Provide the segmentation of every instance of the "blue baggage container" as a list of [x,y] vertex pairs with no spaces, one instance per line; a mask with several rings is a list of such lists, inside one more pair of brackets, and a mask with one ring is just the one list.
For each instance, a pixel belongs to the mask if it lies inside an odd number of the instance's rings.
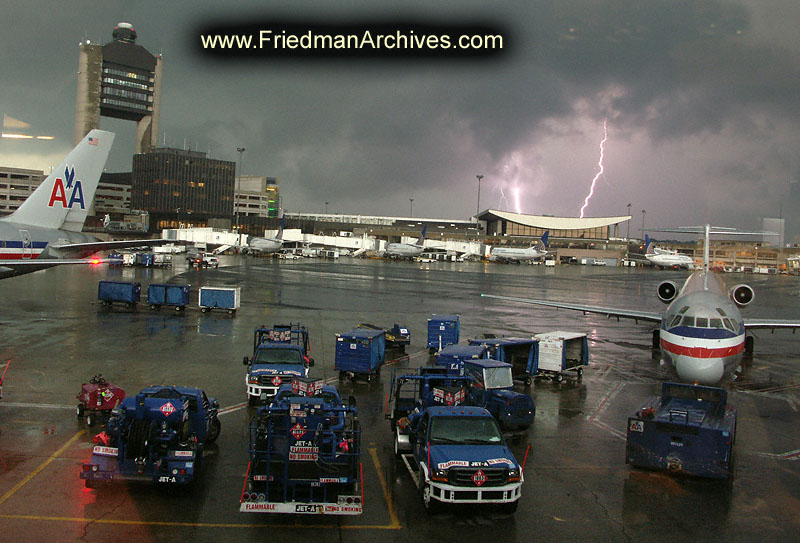
[[464,360],[488,359],[488,348],[484,345],[449,345],[438,352],[435,358],[435,362],[437,366],[443,366],[447,368],[449,372],[460,372],[462,368],[462,364]]
[[141,287],[141,283],[135,282],[100,281],[98,285],[98,298],[102,306],[110,306],[113,302],[125,303],[127,308],[135,308],[136,304],[140,299]]
[[438,315],[434,314],[428,320],[428,329],[427,346],[431,352],[442,349],[448,345],[457,344],[460,339],[460,315]]
[[236,310],[240,307],[240,287],[201,287],[199,291],[198,303],[202,313],[205,313],[215,308],[226,309],[231,316],[235,315]]
[[385,331],[381,330],[359,329],[355,329],[336,335],[335,362],[334,370],[339,371],[340,379],[349,376],[355,378],[359,375],[364,375],[369,382],[379,371],[385,359]]
[[170,284],[150,284],[148,288],[148,294],[147,296],[150,309],[155,310],[159,309],[161,305],[174,306],[176,310],[181,311],[185,309],[189,302],[190,285]]

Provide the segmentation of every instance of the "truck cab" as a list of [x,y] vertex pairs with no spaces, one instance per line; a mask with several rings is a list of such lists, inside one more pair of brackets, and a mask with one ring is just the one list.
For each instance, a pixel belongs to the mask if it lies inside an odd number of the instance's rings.
[[458,407],[436,406],[411,414],[409,426],[409,446],[412,452],[401,456],[418,488],[425,508],[430,512],[445,504],[498,504],[507,512],[512,513],[516,510],[523,480],[522,468],[505,442],[497,421],[487,410],[479,407]]
[[472,378],[471,387],[471,393],[473,404],[483,407],[495,416],[503,429],[511,431],[525,431],[532,423],[535,416],[535,405],[530,396],[513,390],[512,366],[508,363],[486,359],[463,361],[463,372]]
[[314,365],[314,360],[308,356],[310,342],[306,328],[297,324],[285,325],[275,325],[271,328],[263,327],[256,328],[254,332],[254,344],[252,358],[244,357],[243,364],[248,367],[246,378],[246,386],[249,404],[254,405],[258,402],[270,402],[283,383],[291,383],[295,377],[307,378],[309,368]]

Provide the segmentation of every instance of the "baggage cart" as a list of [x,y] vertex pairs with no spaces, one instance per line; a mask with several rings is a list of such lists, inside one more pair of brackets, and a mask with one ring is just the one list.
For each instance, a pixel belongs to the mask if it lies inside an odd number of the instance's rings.
[[189,302],[190,285],[170,284],[150,284],[148,287],[148,292],[147,296],[150,310],[158,310],[163,305],[175,307],[176,311],[184,311]]
[[199,296],[198,301],[201,312],[205,313],[215,308],[227,310],[229,315],[234,316],[237,310],[240,306],[240,287],[212,287],[208,286],[199,288]]
[[554,331],[534,335],[533,339],[539,340],[538,353],[538,364],[533,375],[547,377],[557,382],[561,382],[567,376],[566,372],[573,372],[580,379],[583,373],[583,367],[589,365],[588,343],[587,334],[563,331]]
[[440,315],[434,314],[428,320],[428,327],[427,346],[430,352],[434,352],[442,349],[448,345],[457,344],[460,339],[460,315]]
[[141,284],[137,282],[105,281],[100,281],[98,285],[98,300],[101,304],[101,306],[108,307],[115,303],[124,303],[127,308],[135,310],[137,302],[140,300]]
[[365,377],[368,382],[379,374],[381,366],[385,359],[385,332],[381,330],[362,329],[357,328],[340,334],[336,334],[335,363],[334,369],[339,372],[340,379],[350,376],[354,380],[360,375]]
[[501,337],[503,338],[481,338],[468,340],[470,345],[484,345],[489,349],[488,358],[512,364],[512,373],[513,379],[523,381],[526,386],[530,385],[538,370],[539,348],[539,339],[521,338]]

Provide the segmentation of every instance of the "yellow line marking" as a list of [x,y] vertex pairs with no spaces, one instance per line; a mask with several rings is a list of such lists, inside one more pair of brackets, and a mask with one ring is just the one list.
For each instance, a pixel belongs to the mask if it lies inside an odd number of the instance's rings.
[[[369,448],[370,452],[388,508],[391,521],[390,525],[316,525],[312,526],[301,524],[299,519],[293,524],[270,524],[266,523],[258,524],[230,523],[198,523],[110,519],[102,518],[97,519],[76,517],[62,517],[39,515],[22,515],[0,514],[0,518],[12,520],[29,520],[63,522],[71,522],[89,524],[127,525],[146,526],[185,527],[204,528],[247,528],[310,529],[377,530],[397,530],[402,529],[393,505],[390,494],[381,470],[376,448]],[[82,430],[75,435],[46,461],[8,492],[0,500],[0,505],[4,502],[58,457],[86,431]]]
[[6,493],[0,498],[0,506],[22,487],[26,484],[66,450],[70,446],[81,436],[87,432],[85,430],[81,430],[75,434],[75,435],[53,454],[42,464]]
[[369,451],[376,469],[377,475],[383,491],[384,496],[389,512],[391,523],[386,529],[401,529],[402,527],[399,522],[392,500],[389,490],[384,478],[379,460],[377,456],[377,449],[373,447],[369,449]]

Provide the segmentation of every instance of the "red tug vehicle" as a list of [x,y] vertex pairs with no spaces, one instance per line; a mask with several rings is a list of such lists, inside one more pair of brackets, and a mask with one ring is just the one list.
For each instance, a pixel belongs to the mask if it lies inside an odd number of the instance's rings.
[[85,416],[87,425],[92,426],[97,422],[108,418],[112,410],[119,405],[125,397],[125,391],[113,384],[109,382],[100,374],[92,377],[88,383],[83,383],[80,392],[76,397],[79,402],[76,409],[76,413],[79,418]]

